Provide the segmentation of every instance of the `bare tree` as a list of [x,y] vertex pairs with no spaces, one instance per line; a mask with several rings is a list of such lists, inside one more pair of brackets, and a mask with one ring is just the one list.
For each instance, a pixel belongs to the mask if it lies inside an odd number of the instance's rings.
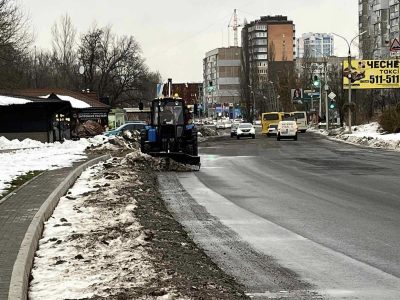
[[76,30],[72,23],[71,19],[68,14],[67,14],[60,17],[59,21],[54,24],[52,28],[52,38],[53,56],[57,63],[58,74],[58,78],[57,85],[63,87],[72,88],[76,86],[76,76],[74,76],[74,71],[77,57],[76,46]]
[[108,97],[110,105],[118,105],[122,102],[126,102],[125,98],[134,95],[139,96],[143,91],[143,81],[149,73],[142,57],[140,46],[132,36],[126,36],[118,37],[112,32],[111,27],[99,28],[93,26],[88,32],[81,37],[81,44],[78,51],[80,63],[85,67],[85,71],[84,76],[86,87],[99,93],[100,97]]
[[84,80],[84,87],[97,92],[98,66],[102,55],[101,46],[101,42],[103,34],[103,29],[98,28],[94,25],[86,34],[82,35],[80,45],[78,51],[79,55],[79,60],[80,64],[84,67],[84,72],[83,76]]
[[63,65],[67,66],[71,66],[75,62],[76,56],[75,48],[76,46],[76,30],[72,23],[70,16],[67,14],[60,17],[59,23],[54,23],[52,30],[52,42],[53,52],[55,56]]
[[[0,0],[0,51],[3,51],[7,49],[11,48],[17,51],[22,51],[26,50],[33,40],[33,36],[29,30],[28,24],[28,20],[23,14],[21,10],[17,5],[16,1],[10,0]],[[7,59],[7,57],[0,57],[3,59]]]
[[29,30],[28,21],[15,1],[11,0],[0,0],[0,88],[10,88],[20,86],[24,68],[24,60],[28,47],[33,40],[33,36]]

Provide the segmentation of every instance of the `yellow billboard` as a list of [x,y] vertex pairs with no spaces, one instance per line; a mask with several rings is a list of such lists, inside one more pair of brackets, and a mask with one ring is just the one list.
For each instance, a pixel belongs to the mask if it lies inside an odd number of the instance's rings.
[[351,89],[387,89],[400,88],[400,60],[394,59],[396,60],[351,60],[351,71],[349,69],[347,60],[343,62],[343,85],[344,89],[349,89],[349,81],[351,78]]

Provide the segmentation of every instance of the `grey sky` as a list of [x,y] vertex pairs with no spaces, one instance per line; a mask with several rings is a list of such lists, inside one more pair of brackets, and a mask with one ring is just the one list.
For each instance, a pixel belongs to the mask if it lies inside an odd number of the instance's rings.
[[[228,31],[227,27],[234,8],[238,9],[239,20],[241,24],[245,17],[249,22],[256,19],[263,15],[273,15],[280,14],[288,16],[296,24],[296,37],[306,32],[336,32],[350,39],[358,33],[358,1],[354,0],[205,0],[198,1],[180,0],[161,1],[104,0],[19,0],[24,8],[29,13],[36,35],[36,45],[45,49],[51,49],[51,26],[61,15],[68,13],[79,33],[86,31],[94,21],[100,26],[107,25],[112,25],[114,32],[120,35],[133,35],[140,44],[149,67],[153,70],[159,70],[164,79],[171,77],[176,82],[202,81],[202,60],[206,52],[215,48],[228,45]],[[347,45],[338,38],[335,38],[335,55],[347,55]],[[230,40],[233,45],[233,33],[230,33]]]

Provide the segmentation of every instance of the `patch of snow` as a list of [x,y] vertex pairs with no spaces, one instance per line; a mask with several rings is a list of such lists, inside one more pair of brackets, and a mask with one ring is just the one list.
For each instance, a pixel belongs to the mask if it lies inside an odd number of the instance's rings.
[[328,136],[328,134],[331,139],[343,141],[347,143],[366,146],[374,148],[379,148],[391,150],[400,151],[400,133],[392,134],[387,134],[383,133],[378,123],[373,121],[372,123],[355,126],[352,126],[352,133],[350,134],[343,128],[334,129],[329,131],[329,132],[324,129],[310,129],[311,132],[317,133]]
[[17,140],[19,139],[9,140],[1,135],[0,138],[0,150],[18,149],[27,148],[43,147],[50,144],[40,142],[40,141],[28,139],[24,139],[23,141]]
[[[101,163],[84,171],[81,176],[65,197],[62,197],[51,218],[46,222],[42,238],[39,243],[32,271],[33,278],[29,290],[29,299],[76,299],[89,298],[94,296],[107,298],[116,296],[116,293],[134,288],[140,288],[157,275],[145,247],[144,233],[133,213],[136,208],[136,200],[118,192],[118,190],[132,180],[132,175],[121,172],[120,178],[113,180],[108,180],[104,178],[105,169]],[[111,159],[106,163],[112,163]]]
[[[83,101],[70,96],[62,95],[58,95],[57,93],[57,97],[64,101],[66,101],[70,102],[72,107],[75,108],[90,108],[91,106],[85,102]],[[40,96],[40,98],[47,98],[51,95],[47,95],[45,96]]]
[[18,105],[25,104],[33,101],[25,99],[15,97],[5,96],[0,95],[0,106]]
[[109,139],[104,136],[97,136],[92,138],[75,141],[67,140],[62,143],[58,142],[52,143],[43,143],[27,139],[21,142],[16,140],[10,141],[0,136],[0,149],[18,149],[14,151],[0,153],[0,194],[10,186],[10,182],[17,177],[25,174],[31,171],[35,171],[48,170],[72,166],[72,163],[86,158],[85,149],[92,146],[97,146],[102,144]]

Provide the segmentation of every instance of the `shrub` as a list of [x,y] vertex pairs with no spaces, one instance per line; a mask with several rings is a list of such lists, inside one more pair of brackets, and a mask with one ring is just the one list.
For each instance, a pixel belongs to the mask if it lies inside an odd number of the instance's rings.
[[379,122],[384,131],[391,133],[399,133],[400,131],[400,104],[398,104],[396,108],[390,108],[385,110],[380,117]]

